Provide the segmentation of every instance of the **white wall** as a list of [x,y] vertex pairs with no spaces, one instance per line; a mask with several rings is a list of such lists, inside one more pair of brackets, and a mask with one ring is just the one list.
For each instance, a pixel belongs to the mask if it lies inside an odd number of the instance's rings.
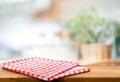
[[108,16],[113,19],[116,20],[120,21],[120,0],[78,0],[83,2],[80,3],[81,8],[82,7],[89,8],[91,6],[95,6],[99,12],[100,13],[103,15]]

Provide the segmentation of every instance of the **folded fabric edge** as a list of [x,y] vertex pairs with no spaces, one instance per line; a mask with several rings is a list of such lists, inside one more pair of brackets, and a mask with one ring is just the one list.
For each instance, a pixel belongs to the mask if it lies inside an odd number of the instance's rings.
[[65,72],[58,75],[50,79],[49,80],[49,81],[56,80],[56,79],[64,77],[78,74],[85,73],[90,71],[90,68],[88,67],[80,67],[78,66],[71,69],[72,70],[65,71]]

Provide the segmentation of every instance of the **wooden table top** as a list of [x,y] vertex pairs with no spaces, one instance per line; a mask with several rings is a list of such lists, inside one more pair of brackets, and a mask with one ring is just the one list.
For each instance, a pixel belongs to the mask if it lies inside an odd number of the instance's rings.
[[[95,81],[100,82],[107,82],[105,81],[111,82],[115,81],[116,82],[120,82],[120,67],[115,67],[111,66],[113,67],[91,67],[91,71],[89,72],[75,75],[66,77],[53,81],[54,82],[91,82],[89,81],[93,82],[97,82]],[[0,69],[0,82],[22,82],[26,81],[33,82],[41,82],[43,81],[30,77],[20,74],[8,71],[1,68]]]

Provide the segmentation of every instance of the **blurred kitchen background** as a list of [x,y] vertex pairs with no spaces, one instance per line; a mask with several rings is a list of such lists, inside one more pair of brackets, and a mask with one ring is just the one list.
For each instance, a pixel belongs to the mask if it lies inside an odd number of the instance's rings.
[[[93,8],[97,10],[100,15],[111,19],[112,21],[116,21],[118,26],[119,26],[120,16],[120,4],[119,6],[120,0],[69,0],[0,0],[0,62],[4,61],[23,57],[32,57],[36,56],[39,57],[43,57],[53,59],[63,60],[76,61],[84,64],[96,62],[99,58],[99,61],[108,60],[119,60],[119,47],[119,41],[120,39],[115,37],[114,33],[110,32],[111,33],[110,37],[103,41],[98,43],[94,43],[90,44],[91,42],[88,41],[89,45],[89,50],[87,45],[86,44],[83,50],[85,51],[81,53],[81,48],[79,43],[75,37],[74,36],[74,32],[73,32],[68,28],[67,21],[73,16],[77,13],[84,9],[88,9],[92,7]],[[107,47],[105,46],[101,47],[101,43],[103,46],[103,44],[109,46],[109,49],[103,50],[102,49]],[[90,52],[92,52],[93,53],[94,49],[96,53],[92,54],[91,56]],[[109,27],[105,32],[109,31]],[[94,45],[96,44],[100,44],[98,46]],[[86,36],[83,38],[87,38]],[[89,52],[86,51],[88,50]],[[105,55],[105,59],[104,58]]]

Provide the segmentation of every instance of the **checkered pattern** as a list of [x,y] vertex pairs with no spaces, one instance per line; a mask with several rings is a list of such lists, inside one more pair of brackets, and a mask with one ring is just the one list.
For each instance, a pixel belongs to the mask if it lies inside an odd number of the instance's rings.
[[32,58],[28,58],[20,59],[8,62],[2,64],[2,68],[15,72],[16,72],[26,75],[34,77],[42,80],[49,81],[57,79],[62,77],[71,75],[85,72],[88,72],[90,69],[86,67],[80,67],[78,64],[78,63],[66,61],[55,60],[42,58],[34,57],[30,57]]

